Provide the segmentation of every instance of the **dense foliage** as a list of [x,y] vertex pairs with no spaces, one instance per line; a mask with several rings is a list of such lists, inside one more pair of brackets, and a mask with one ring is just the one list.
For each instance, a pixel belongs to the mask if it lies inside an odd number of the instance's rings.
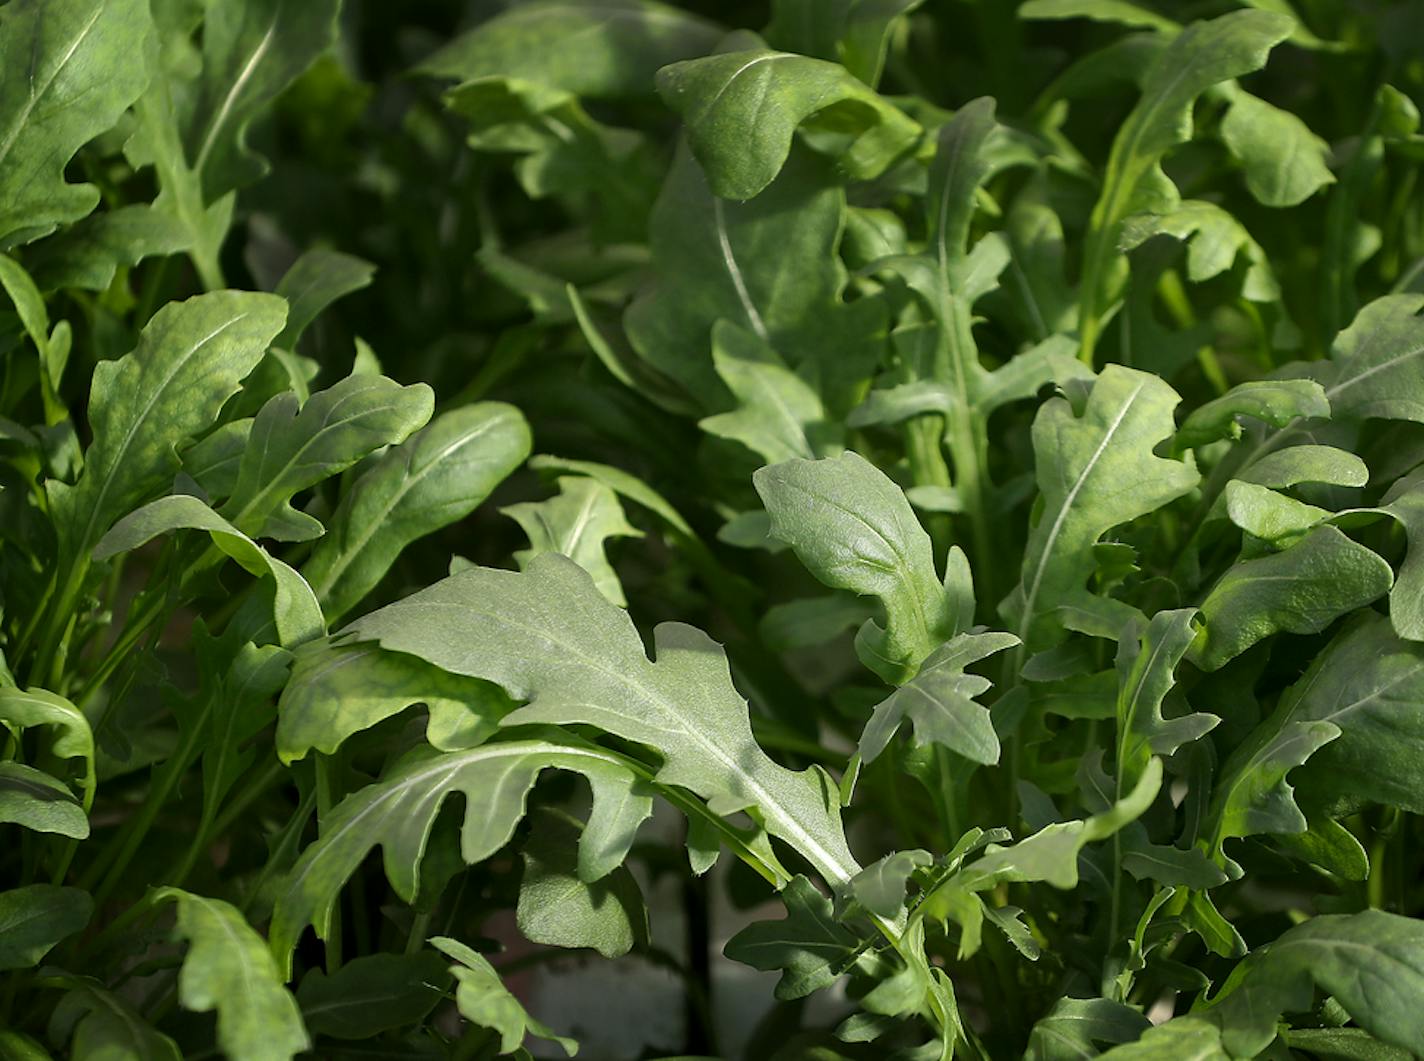
[[[713,973],[727,959],[780,974],[747,1058],[1409,1058],[1424,1048],[1424,206],[1424,7],[1415,0],[800,0],[662,5],[650,1],[8,0],[0,5],[0,1058],[466,1058],[575,1052],[564,1013],[531,1004],[510,977],[562,948],[671,969],[687,996],[683,1041],[650,1041],[644,1056],[725,1051]],[[718,953],[728,910],[752,911]]]

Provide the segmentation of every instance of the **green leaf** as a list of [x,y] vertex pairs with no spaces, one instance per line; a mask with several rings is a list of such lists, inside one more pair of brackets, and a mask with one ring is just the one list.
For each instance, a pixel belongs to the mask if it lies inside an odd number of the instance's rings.
[[1080,1058],[1098,1056],[1097,1045],[1132,1042],[1152,1025],[1137,1009],[1110,999],[1065,997],[1058,1000],[1047,1014],[1036,1022],[1030,1033],[1025,1061],[1075,1061]]
[[1153,756],[1171,756],[1183,745],[1200,738],[1221,721],[1217,716],[1199,712],[1167,720],[1162,713],[1163,701],[1175,682],[1175,670],[1197,633],[1191,624],[1197,610],[1189,608],[1158,612],[1144,628],[1128,629],[1120,641],[1115,664],[1118,678],[1117,714],[1118,742],[1116,772],[1120,788],[1132,789]]
[[1246,262],[1241,288],[1243,297],[1253,302],[1266,303],[1277,301],[1281,295],[1280,287],[1271,269],[1266,253],[1240,222],[1224,209],[1212,203],[1198,200],[1185,200],[1165,212],[1133,215],[1123,222],[1119,246],[1123,250],[1130,250],[1159,235],[1171,236],[1186,245],[1186,278],[1195,283],[1204,282],[1229,271],[1240,257]]
[[500,1054],[515,1053],[528,1035],[557,1042],[569,1057],[575,1056],[578,1046],[574,1040],[556,1035],[547,1027],[530,1016],[516,997],[505,988],[496,971],[485,958],[457,941],[446,937],[432,937],[430,943],[457,963],[449,968],[457,981],[456,1002],[462,1016],[478,1025],[494,1030],[500,1036]]
[[884,627],[871,619],[862,628],[856,644],[865,662],[889,681],[898,682],[910,677],[929,654],[971,622],[973,606],[948,586],[955,576],[969,577],[962,552],[949,566],[944,584],[936,573],[930,540],[898,486],[859,454],[849,451],[838,457],[815,461],[796,459],[758,470],[752,480],[771,518],[771,536],[790,545],[810,572],[828,586],[878,598],[886,611]]
[[145,258],[171,255],[188,249],[188,235],[182,224],[171,215],[146,204],[130,204],[92,215],[28,249],[26,259],[38,284],[47,291],[73,287],[101,293],[111,285],[119,267],[131,267]]
[[290,764],[313,750],[332,755],[347,738],[418,703],[425,704],[430,714],[428,738],[443,750],[458,750],[447,742],[453,738],[472,747],[494,733],[499,717],[513,708],[502,692],[487,683],[447,673],[415,657],[384,651],[374,644],[335,645],[324,638],[301,646],[296,653],[291,675],[280,695],[275,743],[279,758]]
[[174,901],[178,907],[176,934],[190,943],[178,980],[178,998],[185,1008],[198,1012],[217,1011],[217,1039],[224,1053],[235,1061],[266,1059],[289,1059],[311,1047],[295,998],[284,987],[276,965],[264,942],[239,911],[228,903],[166,886],[153,893],[159,902]]
[[49,745],[50,753],[60,759],[83,759],[83,774],[80,784],[86,809],[93,800],[96,785],[94,740],[89,721],[72,702],[46,690],[35,688],[24,690],[0,687],[0,722],[18,729],[51,725],[56,731]]
[[1137,28],[1156,30],[1172,34],[1180,30],[1179,24],[1141,5],[1124,0],[1028,0],[1018,8],[1018,17],[1026,19],[1058,20],[1080,18]]
[[1209,1023],[1194,1016],[1182,1016],[1146,1030],[1139,1040],[1115,1047],[1099,1056],[1109,1061],[1227,1061],[1232,1056],[1223,1049],[1219,1030]]
[[421,863],[434,823],[446,798],[458,791],[466,796],[466,814],[461,835],[461,855],[470,865],[489,857],[508,842],[525,812],[526,797],[544,768],[557,768],[583,773],[594,791],[593,831],[579,843],[579,865],[585,880],[620,863],[634,837],[628,825],[629,791],[635,779],[617,756],[591,748],[567,747],[542,740],[514,740],[449,753],[423,747],[408,754],[380,779],[345,798],[322,822],[321,834],[304,852],[280,887],[270,932],[272,951],[284,969],[303,929],[311,923],[321,938],[328,937],[333,910],[341,888],[376,846],[383,847],[385,870],[397,894],[410,902],[419,889]]
[[922,0],[840,0],[827,4],[814,0],[776,0],[772,5],[772,21],[765,35],[772,44],[788,51],[840,63],[853,75],[872,88],[879,82],[891,38],[904,16],[921,5]]
[[746,200],[756,197],[774,180],[786,162],[796,130],[805,123],[845,139],[838,164],[853,180],[875,177],[914,145],[921,133],[920,126],[836,63],[760,48],[752,48],[674,63],[657,72],[657,87],[666,104],[682,116],[691,151],[701,165],[713,193],[721,199]]
[[716,46],[724,31],[711,22],[689,12],[647,0],[538,0],[505,10],[440,48],[417,67],[421,72],[464,82],[497,75],[543,84],[581,96],[610,98],[650,94],[656,70],[670,63],[708,53]]
[[558,496],[541,502],[527,502],[505,507],[501,512],[517,521],[530,541],[531,549],[516,552],[515,557],[523,570],[537,556],[554,553],[568,557],[589,573],[602,594],[616,605],[626,606],[621,584],[605,553],[605,541],[612,537],[640,537],[642,533],[629,524],[613,490],[592,478],[567,476],[558,478]]
[[1054,398],[1042,404],[1032,426],[1037,481],[1042,495],[1042,510],[1028,537],[1020,584],[1000,606],[1000,613],[1030,651],[1044,647],[1055,638],[1052,611],[1083,596],[1096,566],[1094,547],[1105,531],[1156,510],[1190,490],[1199,479],[1193,464],[1157,457],[1151,451],[1174,431],[1172,411],[1179,399],[1177,393],[1159,378],[1111,364],[1098,377],[1079,415],[1065,398]]
[[[547,809],[533,818],[533,832],[523,848],[523,871],[515,920],[521,932],[534,943],[565,948],[591,948],[607,959],[623,956],[637,944],[647,944],[647,914],[637,882],[625,867],[619,866],[589,883],[580,878],[579,847],[581,833],[587,833],[582,823]],[[641,817],[651,813],[650,799],[630,796],[631,813],[620,824],[619,828],[634,831]]]
[[289,390],[267,401],[254,420],[233,491],[221,512],[237,528],[254,537],[269,537],[287,541],[304,541],[321,534],[320,523],[291,507],[290,500],[296,494],[344,470],[376,449],[402,442],[429,419],[433,406],[433,392],[423,383],[403,387],[382,375],[351,375],[303,403]]
[[1233,84],[1223,87],[1229,105],[1220,125],[1221,139],[1243,168],[1248,189],[1259,202],[1271,207],[1296,206],[1336,179],[1329,169],[1330,147],[1324,140],[1314,134],[1300,117],[1265,101]]
[[915,869],[932,865],[933,859],[929,852],[919,849],[891,853],[868,866],[853,877],[850,883],[850,892],[859,903],[872,913],[893,920],[903,912],[907,884]]
[[81,889],[44,884],[33,884],[0,893],[0,970],[24,969],[37,965],[57,943],[83,929],[88,923],[93,911],[93,903],[89,894]]
[[1424,1039],[1424,923],[1374,909],[1355,914],[1317,916],[1283,933],[1262,952],[1252,955],[1226,986],[1197,1016],[1218,1026],[1224,1047],[1234,1056],[1253,1056],[1267,1047],[1277,1034],[1276,1021],[1282,1013],[1309,1010],[1317,989],[1334,998],[1354,1022],[1383,1042],[1411,1051]]
[[1300,634],[1318,633],[1339,617],[1386,594],[1393,583],[1393,572],[1385,561],[1332,526],[1320,526],[1282,553],[1237,562],[1219,579],[1200,606],[1205,622],[1187,657],[1202,670],[1216,670],[1264,638],[1278,631]]
[[1020,643],[1014,635],[999,633],[958,634],[926,658],[916,675],[880,703],[863,731],[859,746],[863,762],[869,763],[880,755],[904,721],[913,723],[916,745],[939,744],[975,763],[990,764],[998,762],[1000,747],[988,709],[974,700],[991,687],[989,679],[964,672],[969,665]]
[[276,287],[275,293],[287,300],[289,308],[286,326],[272,344],[287,350],[294,350],[304,331],[325,308],[346,295],[370,285],[376,266],[355,256],[321,248],[315,248],[306,252],[292,264]]
[[60,1000],[50,1020],[51,1037],[60,1043],[69,1042],[71,1056],[77,1059],[122,1059],[126,1061],[181,1061],[182,1055],[177,1044],[169,1037],[155,1029],[118,996],[85,979],[65,977],[63,983],[71,988]]
[[742,929],[728,941],[724,949],[726,957],[761,970],[782,970],[774,993],[778,999],[788,1000],[800,998],[833,984],[846,972],[863,950],[863,941],[834,917],[832,903],[805,876],[797,876],[781,893],[788,915],[781,920],[754,923]]
[[483,402],[442,413],[428,425],[378,458],[346,492],[329,523],[328,534],[318,542],[303,571],[333,621],[348,612],[375,587],[408,544],[468,515],[526,458],[531,445],[528,424],[515,408],[501,403]]
[[376,953],[350,959],[331,975],[316,967],[304,976],[295,994],[306,1026],[312,1034],[346,1040],[368,1039],[386,1031],[422,1021],[440,1001],[452,982],[446,963],[432,951],[424,950],[411,954]]
[[1335,419],[1362,419],[1370,417],[1424,422],[1424,318],[1418,314],[1424,305],[1424,295],[1402,294],[1379,297],[1362,308],[1347,329],[1340,333],[1333,346],[1326,392]]
[[67,183],[63,172],[80,147],[113,127],[147,85],[154,54],[153,25],[146,0],[18,0],[6,6],[0,21],[0,248],[28,241],[91,212],[99,202],[100,191],[92,185]]
[[349,629],[356,637],[419,656],[446,670],[495,682],[528,704],[502,720],[507,725],[588,723],[630,741],[648,744],[664,758],[656,779],[667,786],[680,785],[709,801],[719,814],[755,807],[770,834],[791,843],[830,883],[841,884],[861,868],[850,854],[840,825],[838,791],[823,770],[793,772],[774,763],[753,740],[745,701],[732,684],[725,655],[704,633],[683,624],[663,623],[654,630],[655,661],[650,660],[629,614],[606,600],[583,569],[557,553],[535,557],[522,574],[474,567],[356,621]]
[[175,450],[211,425],[225,401],[238,390],[239,381],[253,369],[285,320],[285,302],[272,295],[223,291],[164,306],[146,325],[133,352],[116,361],[102,362],[95,369],[88,412],[94,440],[86,452],[84,473],[74,487],[51,479],[46,483],[58,533],[71,558],[81,559],[117,519],[166,486],[181,464]]
[[218,0],[208,5],[203,22],[203,71],[198,88],[198,97],[184,135],[187,157],[200,181],[204,201],[211,204],[230,191],[260,179],[268,170],[267,162],[249,148],[246,142],[249,124],[334,41],[340,0]]
[[1253,462],[1238,474],[1240,481],[1275,489],[1283,489],[1306,483],[1319,483],[1351,487],[1362,487],[1369,481],[1369,470],[1364,461],[1353,453],[1330,446],[1305,444],[1292,446],[1267,454]]
[[821,451],[840,448],[840,433],[826,422],[826,413],[816,389],[786,366],[774,349],[753,333],[726,320],[718,320],[712,330],[712,358],[718,375],[738,402],[737,410],[701,419],[698,426],[713,435],[741,442],[770,464],[797,458],[813,458]]
[[1198,407],[1188,415],[1177,432],[1174,445],[1180,450],[1196,448],[1220,439],[1241,437],[1241,428],[1238,418],[1245,417],[1280,428],[1298,418],[1309,419],[1329,417],[1331,410],[1322,387],[1313,380],[1256,380],[1239,384],[1223,395]]
[[1412,1061],[1411,1052],[1386,1045],[1361,1029],[1351,1028],[1321,1028],[1311,1029],[1288,1030],[1283,1034],[1290,1047],[1324,1059],[1338,1059],[1342,1061]]
[[15,762],[0,762],[0,823],[13,822],[33,831],[53,833],[76,839],[88,838],[90,827],[86,812],[64,783],[37,769]]
[[94,558],[100,560],[135,549],[160,535],[181,529],[206,530],[219,550],[257,577],[271,575],[275,585],[273,616],[281,644],[291,646],[321,636],[325,631],[325,623],[315,595],[299,573],[246,536],[197,498],[186,495],[172,495],[150,503],[121,520],[95,545]]

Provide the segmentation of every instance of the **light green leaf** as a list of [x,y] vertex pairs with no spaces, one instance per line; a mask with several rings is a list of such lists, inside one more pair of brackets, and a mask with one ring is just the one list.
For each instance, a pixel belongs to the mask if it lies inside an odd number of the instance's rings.
[[483,402],[445,412],[400,445],[383,454],[344,495],[329,523],[328,534],[318,542],[303,570],[332,620],[347,613],[374,588],[408,544],[468,515],[527,455],[531,445],[528,425],[517,409],[501,403]]
[[781,894],[788,916],[779,920],[754,923],[742,929],[728,941],[724,949],[726,957],[761,970],[782,970],[775,990],[776,998],[784,1000],[797,999],[834,984],[851,966],[863,950],[862,940],[835,918],[831,902],[805,876],[796,876]]
[[1044,1017],[1036,1022],[1030,1033],[1025,1061],[1071,1061],[1098,1056],[1097,1045],[1131,1042],[1152,1026],[1146,1017],[1137,1010],[1120,1002],[1105,998],[1083,998],[1065,997],[1058,1000]]
[[85,454],[85,471],[73,487],[50,479],[47,483],[57,530],[69,556],[79,563],[117,519],[168,485],[181,464],[175,450],[211,425],[240,382],[256,365],[285,320],[285,302],[273,295],[222,291],[163,306],[144,328],[135,351],[115,361],[102,362],[95,368],[88,413],[94,439]]
[[443,750],[457,750],[447,743],[451,738],[471,747],[494,733],[499,718],[514,706],[496,686],[443,671],[413,656],[384,651],[374,644],[333,645],[329,640],[318,640],[302,646],[296,653],[290,677],[280,695],[275,743],[279,758],[290,764],[314,749],[332,755],[347,738],[420,702],[430,711],[428,739]]
[[171,1038],[155,1029],[118,996],[87,980],[67,976],[63,982],[71,988],[60,1000],[50,1020],[51,1035],[61,1043],[68,1042],[71,1056],[77,1059],[92,1059],[120,1061],[181,1061],[182,1055],[177,1045]]
[[[541,740],[515,740],[448,753],[422,747],[410,753],[380,779],[345,798],[322,822],[320,837],[308,846],[279,889],[270,932],[271,948],[282,968],[289,968],[292,951],[306,925],[313,925],[321,938],[327,937],[336,900],[342,887],[374,847],[382,846],[386,873],[398,895],[410,902],[418,892],[422,857],[444,800],[458,791],[466,796],[466,812],[461,837],[461,855],[470,865],[489,857],[508,842],[525,812],[525,801],[540,773],[548,767],[579,772],[589,779],[594,795],[593,821],[624,822],[633,776],[616,755],[591,748],[567,747]],[[579,858],[582,877],[621,861],[633,839],[631,829],[603,831],[594,826],[595,841],[580,841]]]
[[147,204],[131,204],[92,215],[28,249],[26,259],[37,282],[44,289],[78,288],[98,292],[106,290],[112,282],[119,267],[133,266],[144,258],[174,254],[188,249],[187,231],[176,218]]
[[657,72],[657,89],[669,107],[681,114],[691,149],[706,175],[713,193],[724,200],[752,200],[773,181],[786,162],[795,132],[805,123],[847,139],[838,164],[854,180],[874,177],[913,146],[921,134],[919,125],[836,63],[755,47],[676,63]]
[[1390,616],[1395,630],[1400,636],[1413,641],[1424,641],[1424,468],[1396,481],[1381,499],[1378,511],[1389,514],[1402,526],[1409,543],[1409,550],[1397,574],[1395,584],[1390,593]]
[[506,507],[500,511],[518,522],[531,542],[531,549],[516,552],[515,557],[523,570],[534,557],[550,553],[561,554],[571,559],[590,574],[602,594],[616,605],[626,606],[621,584],[604,551],[604,542],[610,537],[640,537],[642,533],[629,524],[613,490],[592,478],[568,476],[558,478],[559,495],[541,502],[526,502]]
[[1353,453],[1330,446],[1308,444],[1289,447],[1269,453],[1253,462],[1237,475],[1240,481],[1274,489],[1284,489],[1306,483],[1318,483],[1349,487],[1362,487],[1369,481],[1369,469],[1363,460]]
[[1172,411],[1179,399],[1175,391],[1159,378],[1113,364],[1100,373],[1079,416],[1066,398],[1053,398],[1041,406],[1032,427],[1038,485],[1042,495],[1042,511],[1029,536],[1020,584],[1000,606],[1000,613],[1031,651],[1051,643],[1058,627],[1051,612],[1081,596],[1097,565],[1093,546],[1108,529],[1154,511],[1190,490],[1199,479],[1193,464],[1154,456],[1153,448],[1173,433]]
[[1296,115],[1265,101],[1234,84],[1223,86],[1229,106],[1221,122],[1220,134],[1229,151],[1243,167],[1248,189],[1259,202],[1271,207],[1287,207],[1299,204],[1335,179],[1329,168],[1330,147]]
[[290,501],[295,494],[343,471],[377,448],[402,442],[429,419],[433,406],[433,393],[425,383],[402,386],[381,375],[351,375],[303,403],[289,390],[269,400],[255,417],[233,491],[220,512],[237,528],[250,536],[302,542],[321,534],[317,520],[292,508]]
[[272,344],[287,350],[295,350],[303,332],[326,307],[348,294],[368,286],[375,271],[375,265],[358,257],[322,248],[315,248],[305,252],[285,273],[274,292],[287,300],[289,308],[286,326]]
[[1246,417],[1276,427],[1283,427],[1298,418],[1309,419],[1329,417],[1331,410],[1322,387],[1315,380],[1256,380],[1239,384],[1223,395],[1198,407],[1188,415],[1177,432],[1174,445],[1180,450],[1195,448],[1220,439],[1241,437],[1239,418]]
[[1384,1042],[1412,1051],[1424,1038],[1424,924],[1417,920],[1373,909],[1354,914],[1317,916],[1283,933],[1263,951],[1253,954],[1216,997],[1193,1016],[1218,1027],[1221,1040],[1232,1056],[1255,1056],[1275,1039],[1280,1014],[1309,1010],[1317,989],[1335,1000],[1358,1025]]
[[1147,1029],[1138,1040],[1118,1046],[1100,1055],[1106,1061],[1230,1061],[1232,1056],[1223,1049],[1219,1029],[1195,1016],[1183,1016]]
[[840,432],[826,421],[826,412],[814,387],[788,368],[772,348],[753,333],[723,319],[715,323],[712,333],[712,357],[717,373],[739,404],[737,410],[701,419],[699,427],[716,436],[740,441],[769,464],[796,458],[813,458],[821,451],[840,448]]
[[1326,510],[1306,504],[1272,490],[1239,480],[1232,480],[1226,484],[1223,497],[1226,512],[1232,523],[1255,538],[1269,542],[1278,548],[1292,544],[1331,514]]
[[147,0],[14,0],[0,13],[0,248],[27,241],[91,213],[99,201],[99,189],[87,184],[69,184],[63,171],[81,146],[112,128],[147,85],[156,47]]
[[89,721],[71,701],[43,689],[36,688],[24,689],[0,687],[0,722],[19,729],[40,726],[53,726],[56,732],[49,746],[52,754],[59,759],[83,759],[83,775],[80,783],[86,809],[92,802],[96,786],[94,740]]
[[854,876],[850,883],[850,892],[859,903],[872,913],[893,920],[903,912],[907,884],[915,869],[932,865],[933,859],[929,852],[919,849],[894,852],[871,864]]
[[778,765],[763,752],[752,736],[746,704],[732,684],[725,655],[703,632],[678,623],[663,623],[654,630],[656,661],[650,660],[629,614],[606,600],[583,569],[558,553],[535,557],[522,574],[474,567],[354,622],[349,630],[363,640],[378,640],[385,648],[415,654],[442,668],[495,682],[528,704],[502,720],[506,724],[583,722],[655,749],[664,759],[656,780],[667,785],[681,785],[710,802],[717,813],[756,807],[769,833],[790,843],[830,882],[841,884],[861,868],[850,854],[840,825],[838,792],[828,775],[813,768],[796,773]]
[[200,182],[204,201],[211,204],[229,191],[260,179],[268,170],[267,162],[246,145],[248,125],[334,41],[340,0],[216,0],[208,5],[203,22],[203,67],[197,102],[187,126],[185,140],[187,158]]
[[13,822],[33,831],[54,833],[74,839],[86,839],[90,829],[85,810],[64,783],[37,769],[20,763],[0,761],[0,822]]
[[306,1026],[311,1033],[344,1040],[368,1039],[386,1031],[419,1022],[437,1005],[452,982],[445,962],[432,951],[422,950],[412,954],[375,953],[350,959],[329,977],[321,968],[313,968],[304,976],[295,994]]
[[1279,300],[1281,293],[1265,251],[1235,217],[1215,204],[1199,200],[1185,200],[1166,211],[1133,215],[1123,222],[1119,247],[1124,251],[1134,249],[1157,235],[1171,236],[1186,245],[1187,278],[1194,283],[1200,283],[1229,271],[1240,257],[1247,263],[1241,287],[1243,297],[1254,302],[1267,303]]
[[1237,562],[1219,579],[1200,606],[1206,623],[1187,657],[1202,670],[1216,670],[1264,638],[1278,631],[1303,634],[1319,632],[1340,616],[1371,602],[1388,592],[1395,576],[1387,563],[1375,553],[1353,541],[1333,526],[1320,526],[1282,553]]
[[38,964],[54,945],[84,928],[92,915],[93,903],[89,894],[81,889],[44,884],[33,884],[0,893],[0,971],[28,968]]
[[1412,1061],[1416,1054],[1384,1044],[1360,1028],[1309,1028],[1284,1031],[1285,1042],[1292,1048],[1322,1058],[1341,1061]]
[[246,536],[197,498],[186,495],[171,495],[148,504],[118,522],[94,548],[94,558],[100,560],[137,548],[161,534],[181,529],[194,529],[208,532],[217,548],[255,576],[272,575],[275,585],[273,616],[282,645],[292,646],[322,635],[325,630],[325,623],[315,595],[301,575]]
[[1027,0],[1017,11],[1019,18],[1053,20],[1080,18],[1137,28],[1156,30],[1171,34],[1179,32],[1179,24],[1141,5],[1124,0]]
[[851,74],[873,88],[879,81],[891,37],[903,17],[921,4],[923,0],[834,0],[830,4],[817,0],[776,0],[772,5],[772,21],[766,32],[767,40],[788,51],[841,63]]
[[1424,296],[1412,294],[1382,296],[1363,307],[1349,326],[1337,336],[1332,351],[1326,394],[1336,419],[1380,418],[1424,422],[1424,318],[1419,315]]
[[281,976],[262,938],[231,904],[166,886],[154,894],[160,902],[174,901],[178,907],[176,934],[190,943],[178,980],[179,999],[184,1008],[198,1012],[217,1011],[217,1040],[226,1056],[236,1061],[273,1061],[289,1059],[311,1047],[296,1001],[283,985]]
[[595,99],[650,94],[656,70],[670,63],[711,52],[725,32],[715,24],[686,11],[647,0],[538,0],[505,10],[443,46],[417,67],[423,73],[465,82],[479,78],[499,76],[525,80]]
[[456,962],[450,969],[457,982],[456,1001],[461,1015],[476,1024],[494,1030],[500,1037],[500,1054],[512,1054],[519,1050],[526,1037],[530,1035],[558,1043],[570,1058],[575,1055],[579,1046],[574,1040],[556,1035],[547,1027],[530,1016],[516,997],[505,988],[496,971],[485,958],[457,941],[446,937],[432,937],[430,943]]
[[879,756],[904,721],[912,722],[916,745],[939,744],[975,763],[992,764],[999,760],[1000,745],[987,709],[974,700],[991,687],[990,680],[964,671],[969,665],[1020,643],[1014,635],[999,633],[957,634],[927,658],[913,677],[878,705],[862,734],[859,746],[863,762],[869,763]]
[[[637,883],[627,868],[618,865],[589,883],[579,877],[579,846],[582,823],[548,809],[533,817],[533,832],[523,848],[523,872],[516,912],[517,927],[531,942],[566,948],[591,948],[605,958],[621,957],[639,943],[647,945],[647,914]],[[631,835],[641,820],[651,813],[651,799],[629,795],[630,814],[618,824]]]
[[971,622],[972,596],[968,606],[947,587],[953,575],[967,576],[967,562],[950,563],[945,584],[937,576],[930,540],[898,486],[859,454],[849,451],[840,456],[817,461],[795,460],[757,470],[752,480],[771,517],[771,535],[791,546],[809,571],[828,586],[878,598],[886,610],[884,627],[871,619],[862,628],[856,644],[864,662],[888,680],[897,683],[914,674],[925,657]]

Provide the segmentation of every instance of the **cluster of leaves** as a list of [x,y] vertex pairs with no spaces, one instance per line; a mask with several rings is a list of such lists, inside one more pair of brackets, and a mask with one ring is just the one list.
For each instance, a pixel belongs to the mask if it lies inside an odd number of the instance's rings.
[[[506,985],[505,913],[532,944],[656,959],[688,986],[686,1050],[714,1055],[708,880],[742,908],[776,900],[785,914],[740,929],[725,956],[781,976],[747,1056],[787,1058],[1410,1058],[1424,1046],[1424,207],[1424,9],[1412,1],[774,0],[769,5],[603,0],[341,6],[339,0],[2,0],[0,41],[0,1057],[481,1057],[577,1050]],[[670,946],[642,891],[670,877],[687,900],[687,947]],[[656,808],[685,824],[685,851],[639,835]]]

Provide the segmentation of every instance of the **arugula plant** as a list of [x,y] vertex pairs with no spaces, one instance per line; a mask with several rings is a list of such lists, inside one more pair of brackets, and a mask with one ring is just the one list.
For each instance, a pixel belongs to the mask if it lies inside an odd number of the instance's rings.
[[[1424,1053],[1424,829],[1424,141],[1418,5],[1326,0],[1154,5],[1118,0],[665,4],[644,0],[340,7],[339,0],[7,0],[0,21],[0,1055],[19,1058],[561,1057],[580,1048],[567,1014],[528,993],[518,969],[568,951],[668,968],[686,993],[682,1041],[643,1040],[642,1055],[874,1058],[1406,1058]],[[717,998],[724,961],[778,974],[756,1027],[737,1027]]]

